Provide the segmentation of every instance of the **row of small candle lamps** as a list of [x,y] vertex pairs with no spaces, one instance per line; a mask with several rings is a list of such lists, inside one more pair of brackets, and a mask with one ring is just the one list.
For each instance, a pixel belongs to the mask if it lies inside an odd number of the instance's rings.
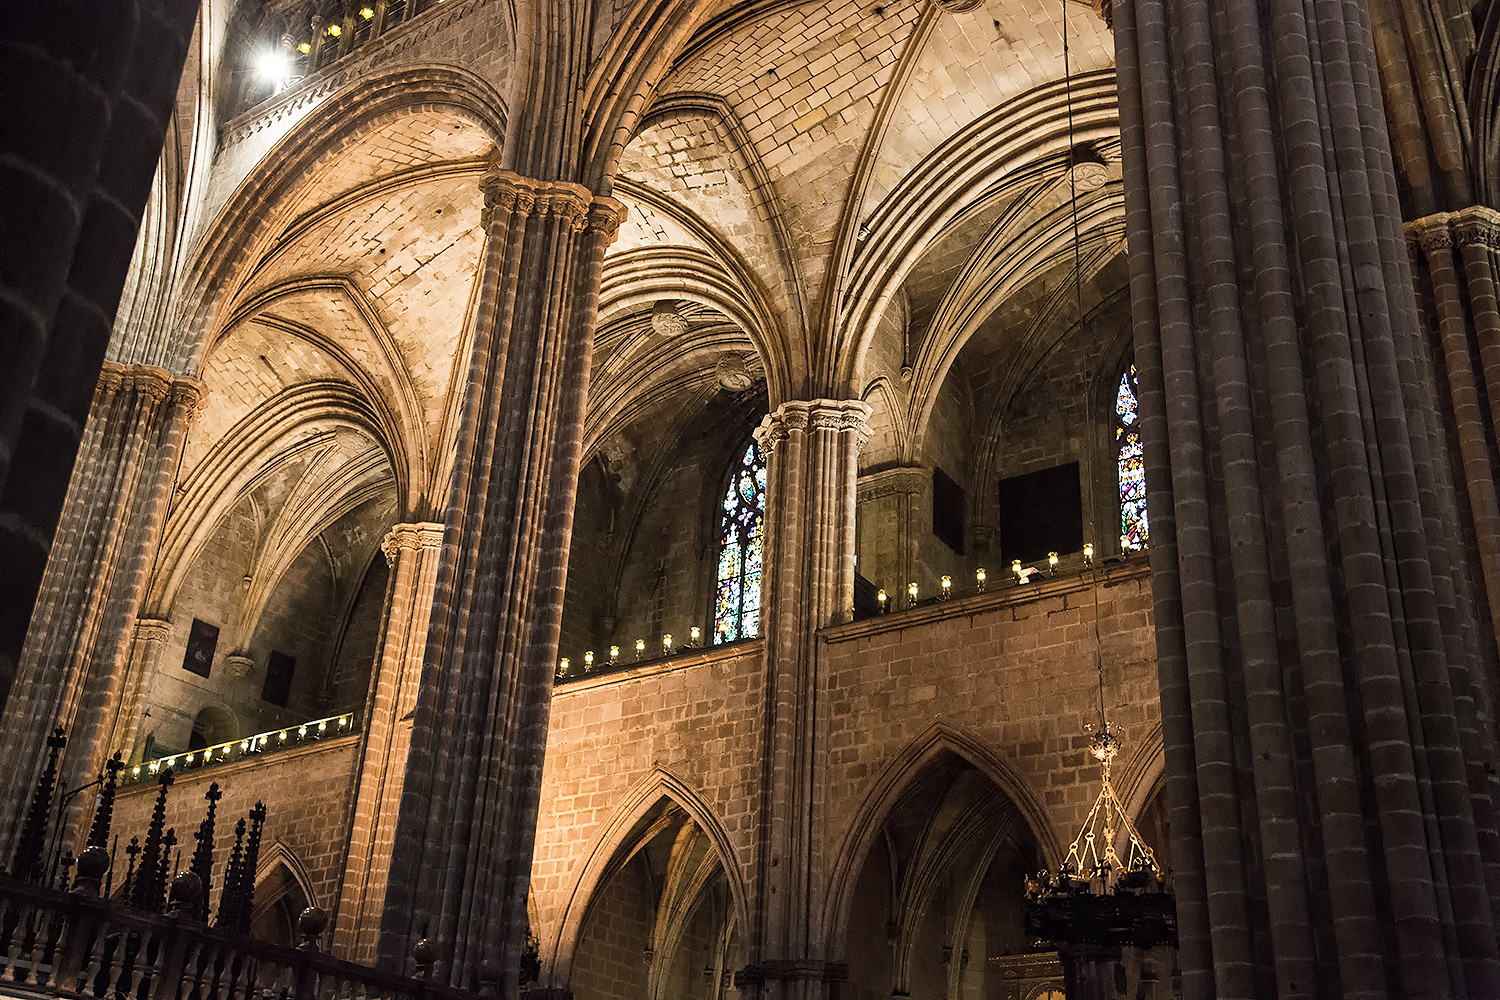
[[[1014,584],[1019,585],[1037,581],[1044,575],[1049,576],[1057,571],[1060,561],[1059,553],[1053,551],[1048,553],[1045,571],[1040,565],[1026,566],[1018,559],[1012,560],[1011,571]],[[953,582],[951,575],[942,575],[940,583],[940,600],[947,600],[951,597]],[[610,645],[605,665],[614,666],[622,662],[622,651],[619,645]],[[573,673],[571,657],[564,657],[559,660],[556,677],[562,679]],[[634,643],[634,661],[646,660],[648,641],[639,637]],[[598,659],[593,649],[585,652],[583,659],[583,673],[588,674],[595,669]],[[919,600],[920,589],[918,583],[912,582],[907,585],[908,607],[915,607]],[[985,592],[988,584],[987,570],[981,566],[974,572],[978,591]],[[877,594],[880,613],[884,614],[891,610],[891,602],[886,589],[880,589]],[[1094,559],[1094,547],[1092,543],[1085,543],[1082,550],[1083,566],[1092,567]],[[668,633],[661,636],[661,657],[669,656],[673,651],[673,636]],[[702,633],[700,627],[694,626],[690,629],[689,647],[696,648],[702,645]]]
[[[1051,575],[1057,571],[1061,559],[1056,551],[1048,552],[1046,570],[1037,565],[1023,566],[1021,559],[1012,560],[1011,571],[1014,584],[1019,585],[1039,580],[1042,575]],[[942,575],[940,582],[939,600],[948,600],[952,593],[953,581],[951,575]],[[907,585],[908,607],[915,607],[919,600],[920,589],[918,583],[912,582]],[[890,598],[885,589],[880,589],[877,594],[877,601],[882,615],[892,609]],[[987,569],[980,567],[974,572],[978,591],[984,592],[988,585]],[[1092,567],[1094,558],[1094,547],[1092,543],[1085,543],[1082,552],[1084,567]]]
[[[605,665],[613,666],[622,662],[622,651],[619,645],[610,645]],[[586,674],[593,671],[598,661],[594,650],[585,651],[583,659],[583,672]],[[634,660],[639,661],[646,659],[648,641],[639,637],[634,644]],[[572,674],[572,662],[570,658],[564,657],[559,660],[556,676],[560,679]],[[661,656],[665,657],[672,653],[674,640],[671,633],[661,635]],[[690,628],[689,647],[696,648],[702,645],[702,633],[700,627],[694,626]]]

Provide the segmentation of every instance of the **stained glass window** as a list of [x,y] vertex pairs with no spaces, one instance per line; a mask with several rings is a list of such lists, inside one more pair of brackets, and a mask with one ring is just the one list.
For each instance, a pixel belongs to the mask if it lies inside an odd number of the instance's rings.
[[721,510],[720,552],[715,601],[714,642],[725,643],[759,635],[760,591],[766,470],[758,445],[752,440],[735,466]]
[[1117,393],[1115,426],[1121,518],[1121,546],[1126,551],[1145,549],[1149,541],[1142,439],[1140,432],[1137,393],[1138,387],[1136,367],[1132,364],[1121,377]]

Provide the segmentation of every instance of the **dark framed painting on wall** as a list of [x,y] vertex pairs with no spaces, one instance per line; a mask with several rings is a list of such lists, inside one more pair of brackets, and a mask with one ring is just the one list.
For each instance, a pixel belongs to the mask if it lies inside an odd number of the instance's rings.
[[205,678],[209,677],[220,629],[216,626],[195,618],[192,623],[183,664],[184,669]]

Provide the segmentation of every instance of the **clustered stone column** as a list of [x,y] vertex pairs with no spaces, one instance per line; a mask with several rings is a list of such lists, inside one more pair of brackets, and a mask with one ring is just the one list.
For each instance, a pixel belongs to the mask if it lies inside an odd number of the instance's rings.
[[[1495,467],[1491,459],[1493,442],[1500,439],[1500,316],[1496,300],[1496,250],[1500,248],[1500,213],[1480,206],[1456,213],[1437,213],[1407,225],[1412,263],[1418,284],[1419,304],[1436,341],[1437,366],[1446,383],[1469,514],[1473,527],[1492,630],[1500,625],[1500,501],[1497,496]],[[1473,365],[1477,340],[1479,371]]]
[[822,702],[817,630],[852,618],[857,457],[868,432],[869,406],[858,400],[820,400],[786,402],[765,418],[756,434],[768,464],[763,580],[762,634],[765,638],[767,691],[765,756],[763,763],[762,853],[756,860],[757,925],[751,932],[740,988],[777,1000],[823,997],[842,972],[814,950],[815,890],[827,883],[820,847],[824,840],[819,771],[827,746],[827,716],[817,711]]
[[3,748],[6,759],[16,763],[0,776],[0,852],[4,852],[25,808],[36,770],[44,759],[46,736],[58,725],[70,732],[64,771],[73,780],[90,780],[113,749],[131,750],[117,741],[134,729],[139,681],[130,679],[131,645],[156,543],[170,503],[173,479],[187,430],[201,402],[201,384],[153,367],[106,364],[100,377],[80,451],[10,699]]
[[381,636],[375,658],[354,811],[333,945],[340,957],[366,965],[373,963],[390,862],[418,687],[432,611],[443,525],[429,522],[395,524],[381,543],[391,571]]
[[1299,0],[1114,0],[1133,318],[1152,531],[1151,563],[1185,997],[1500,997],[1496,933],[1500,888],[1489,706],[1478,678],[1495,668],[1493,646],[1482,638],[1464,575],[1463,534],[1438,410],[1435,377],[1413,290],[1367,8],[1362,1],[1303,3]]
[[137,750],[144,750],[138,744],[143,726],[144,697],[149,680],[154,677],[162,654],[172,635],[172,623],[168,619],[145,616],[135,620],[126,657],[125,671],[126,683],[120,709],[116,713],[115,733],[108,745],[110,752],[119,748],[128,759],[135,759]]
[[536,181],[501,170],[485,179],[487,246],[481,272],[473,353],[467,380],[434,600],[376,958],[386,968],[405,969],[414,943],[424,936],[435,946],[440,978],[473,987],[479,975],[502,977],[505,996],[516,994],[543,761],[603,256],[625,214],[615,199],[595,197],[577,184]]

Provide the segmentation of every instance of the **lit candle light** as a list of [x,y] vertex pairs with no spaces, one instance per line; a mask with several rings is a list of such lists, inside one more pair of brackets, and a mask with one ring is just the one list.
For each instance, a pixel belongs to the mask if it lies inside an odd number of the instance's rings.
[[592,670],[594,664],[595,656],[594,652],[591,650],[585,651],[584,660],[584,668],[586,673]]
[[1086,542],[1083,547],[1083,556],[1085,567],[1091,567],[1093,563],[1094,551],[1094,545],[1090,542]]
[[1024,578],[1022,571],[1021,561],[1018,559],[1014,559],[1011,568],[1017,584],[1024,582]]
[[1054,572],[1057,570],[1059,563],[1059,557],[1057,551],[1053,551],[1048,553],[1049,572]]
[[663,634],[662,639],[662,645],[664,654],[670,654],[672,650],[672,638],[671,634]]
[[985,590],[987,581],[987,574],[985,569],[981,567],[976,570],[976,581],[978,590],[982,592]]
[[884,614],[887,610],[888,595],[884,589],[880,589],[877,595],[877,599],[881,613]]
[[909,606],[913,606],[916,604],[918,597],[918,586],[916,582],[910,582],[907,589],[909,597]]
[[557,677],[560,678],[565,677],[570,668],[570,658],[564,657],[560,659],[557,671]]
[[951,595],[952,580],[950,575],[944,575],[941,579],[942,597],[946,601]]
[[700,645],[701,639],[701,631],[699,627],[693,626],[690,630],[690,645],[696,648]]
[[636,658],[638,660],[643,659],[645,652],[646,644],[644,639],[637,639],[635,644]]
[[620,655],[620,647],[617,645],[611,645],[609,649],[609,662],[612,666],[617,663]]

